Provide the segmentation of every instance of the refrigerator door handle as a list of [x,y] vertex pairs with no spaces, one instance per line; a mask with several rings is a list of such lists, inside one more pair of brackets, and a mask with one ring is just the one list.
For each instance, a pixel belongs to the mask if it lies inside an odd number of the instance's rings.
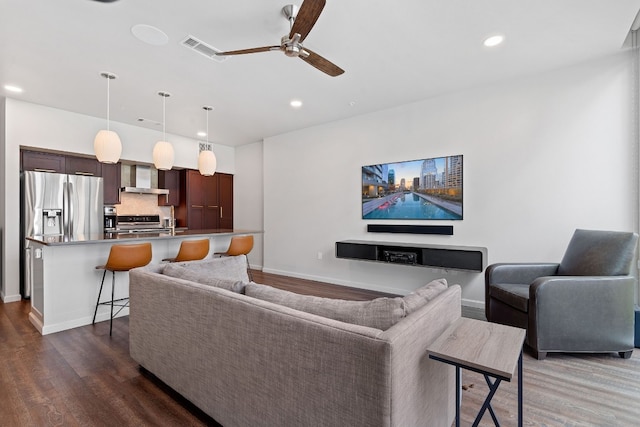
[[31,247],[25,247],[25,264],[26,268],[24,270],[24,286],[23,293],[24,291],[23,297],[30,298],[33,284],[31,252]]
[[69,212],[68,219],[69,224],[68,233],[69,236],[72,236],[74,231],[74,219],[76,214],[74,209],[75,205],[73,197],[74,197],[74,188],[72,183],[68,181],[67,186],[67,207]]

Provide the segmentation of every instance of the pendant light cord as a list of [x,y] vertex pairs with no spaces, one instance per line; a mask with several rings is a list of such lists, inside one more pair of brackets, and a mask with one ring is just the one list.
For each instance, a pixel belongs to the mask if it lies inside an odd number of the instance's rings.
[[163,141],[166,141],[165,129],[166,121],[166,115],[165,117],[166,109],[166,95],[162,95],[163,97]]
[[106,81],[107,79],[107,131],[110,131],[110,80],[111,80],[110,76],[107,76]]

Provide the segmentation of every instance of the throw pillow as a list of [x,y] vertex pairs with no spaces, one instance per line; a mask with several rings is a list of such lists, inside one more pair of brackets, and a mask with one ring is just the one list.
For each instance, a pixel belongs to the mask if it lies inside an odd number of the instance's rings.
[[210,258],[203,260],[172,263],[169,265],[176,266],[180,266],[188,268],[193,271],[211,277],[237,281],[241,281],[246,283],[250,281],[247,271],[247,262],[245,254],[244,255],[234,256],[215,258]]
[[446,279],[442,278],[440,279],[434,280],[409,294],[403,298],[407,315],[415,311],[425,305],[443,291],[447,289],[448,285]]
[[402,298],[380,298],[368,301],[354,301],[325,298],[299,294],[259,284],[250,283],[245,286],[245,295],[274,303],[298,310],[344,322],[386,330],[405,316],[404,302]]
[[163,274],[173,277],[223,289],[238,293],[243,293],[245,284],[240,280],[219,278],[207,273],[201,269],[194,269],[171,263],[164,268]]

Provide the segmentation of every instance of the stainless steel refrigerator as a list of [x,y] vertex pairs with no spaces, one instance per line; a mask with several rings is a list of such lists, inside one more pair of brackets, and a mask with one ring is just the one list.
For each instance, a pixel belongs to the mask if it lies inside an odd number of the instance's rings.
[[103,210],[103,182],[101,177],[74,175],[29,171],[25,171],[23,175],[21,197],[22,201],[21,218],[21,292],[23,297],[27,298],[31,297],[32,289],[32,247],[25,237],[38,236],[59,236],[64,240],[71,240],[77,236],[102,235],[104,231]]

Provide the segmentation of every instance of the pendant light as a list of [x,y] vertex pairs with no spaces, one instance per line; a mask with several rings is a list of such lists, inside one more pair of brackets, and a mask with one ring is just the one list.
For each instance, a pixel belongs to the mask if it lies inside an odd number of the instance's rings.
[[174,150],[171,144],[166,141],[165,127],[166,123],[166,98],[170,96],[170,94],[162,91],[158,93],[163,99],[163,140],[156,143],[153,150],[153,160],[155,167],[159,170],[169,170],[172,168],[174,161]]
[[103,72],[99,75],[107,79],[107,130],[100,130],[96,135],[94,141],[94,150],[97,160],[102,163],[114,164],[119,161],[122,150],[122,143],[117,133],[110,130],[109,126],[110,124],[109,116],[110,106],[110,80],[115,79],[117,75],[107,72]]
[[[215,155],[212,150],[207,149],[200,151],[198,158],[198,168],[201,174],[205,176],[210,176],[214,175],[217,165],[217,160]],[[209,147],[209,138],[208,140],[209,132],[209,112],[214,108],[209,106],[204,106],[203,108],[206,112],[206,139],[207,147]]]

